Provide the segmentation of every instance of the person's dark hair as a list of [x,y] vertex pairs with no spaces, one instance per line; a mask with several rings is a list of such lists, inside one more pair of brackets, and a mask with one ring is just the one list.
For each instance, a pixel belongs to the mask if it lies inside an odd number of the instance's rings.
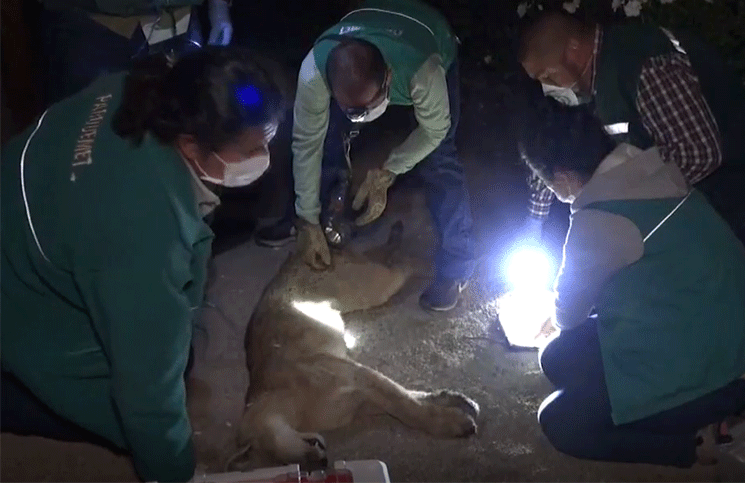
[[545,97],[523,114],[518,131],[518,146],[522,160],[542,179],[552,181],[556,172],[569,171],[577,173],[586,181],[591,177],[603,159],[611,153],[616,146],[615,142],[605,131],[601,122],[586,105],[567,106],[550,97]]
[[113,116],[112,127],[116,134],[139,146],[147,132],[164,144],[172,144],[179,135],[192,135],[202,150],[217,151],[238,138],[246,128],[280,122],[284,114],[286,94],[283,82],[272,64],[243,49],[227,47],[207,47],[178,58],[172,66],[168,58],[162,55],[148,57],[133,67],[125,80],[122,102]]
[[351,39],[342,41],[331,49],[326,64],[326,71],[329,87],[333,90],[340,90],[348,93],[355,97],[371,83],[382,85],[387,73],[387,65],[381,52],[375,45],[362,39]]

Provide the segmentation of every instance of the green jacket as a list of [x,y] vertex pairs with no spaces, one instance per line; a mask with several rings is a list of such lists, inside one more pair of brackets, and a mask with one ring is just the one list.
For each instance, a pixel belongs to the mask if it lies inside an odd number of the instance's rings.
[[664,223],[645,240],[660,222],[684,199],[689,188],[678,167],[670,163],[663,163],[656,147],[643,152],[632,146],[622,143],[599,167],[571,205],[572,218],[564,249],[564,257],[556,285],[556,323],[563,330],[583,324],[593,306],[598,315],[598,332],[606,381],[614,424],[624,424],[679,406],[720,388],[745,374],[745,248],[701,194],[694,191]]
[[201,219],[190,172],[176,151],[148,137],[139,148],[114,135],[109,124],[121,98],[123,73],[101,78],[80,93],[51,107],[36,124],[3,148],[2,195],[2,364],[55,412],[132,453],[137,471],[145,481],[185,481],[192,477],[195,464],[186,401],[184,377],[191,342],[193,313],[201,304],[213,233]]
[[202,4],[204,0],[41,0],[45,7],[51,9],[63,9],[74,8],[82,10],[89,13],[97,13],[125,17],[149,14],[165,9],[173,9],[186,6],[194,6]]
[[[615,135],[618,142],[628,142],[642,149],[650,148],[654,143],[643,123],[637,108],[638,85],[643,65],[650,58],[675,52],[676,48],[669,37],[659,27],[647,24],[610,25],[603,29],[602,41],[597,60],[595,91],[595,99],[598,117],[607,125],[628,122],[628,133]],[[722,164],[745,163],[745,137],[741,135],[745,130],[745,90],[739,78],[714,48],[685,32],[674,31],[673,35],[687,55],[699,81],[704,96],[716,121],[722,140]]]
[[445,18],[438,12],[424,3],[416,0],[369,0],[320,36],[316,44],[303,61],[299,75],[294,107],[293,142],[292,146],[296,201],[295,208],[298,216],[312,223],[318,223],[321,209],[319,192],[324,141],[328,130],[331,95],[326,77],[326,62],[329,52],[339,41],[323,38],[328,34],[351,36],[368,40],[379,48],[392,73],[391,104],[413,106],[418,125],[402,143],[391,151],[382,167],[396,174],[406,173],[439,146],[451,127],[450,105],[446,75],[457,55],[457,41]]
[[326,64],[329,53],[340,41],[327,36],[340,35],[369,41],[380,50],[386,62],[392,69],[390,96],[390,105],[412,105],[411,88],[412,79],[421,66],[434,54],[439,54],[442,66],[446,71],[455,59],[457,48],[455,37],[446,20],[440,13],[425,4],[419,2],[398,0],[368,0],[360,8],[348,14],[341,21],[324,32],[314,46],[313,52],[317,67],[327,85]]

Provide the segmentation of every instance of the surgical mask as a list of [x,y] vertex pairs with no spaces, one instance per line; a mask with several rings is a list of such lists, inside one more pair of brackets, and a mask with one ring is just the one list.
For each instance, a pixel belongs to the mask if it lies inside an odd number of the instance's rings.
[[552,97],[561,103],[570,106],[576,106],[580,104],[580,101],[575,91],[570,87],[560,87],[548,84],[542,84],[541,85],[544,95],[547,96]]
[[202,174],[201,179],[208,182],[229,187],[240,187],[249,185],[261,176],[269,167],[270,157],[268,153],[245,158],[238,163],[226,163],[217,153],[213,153],[221,163],[225,166],[223,179],[219,179],[209,176],[198,163],[194,163]]
[[383,101],[380,104],[373,108],[368,110],[364,110],[362,113],[353,113],[347,112],[347,116],[352,122],[359,123],[363,123],[370,122],[378,118],[385,112],[390,101],[389,97],[385,97]]

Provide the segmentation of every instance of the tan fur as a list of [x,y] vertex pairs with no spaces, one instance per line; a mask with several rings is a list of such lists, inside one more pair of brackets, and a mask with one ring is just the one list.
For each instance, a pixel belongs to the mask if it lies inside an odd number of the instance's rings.
[[328,302],[342,314],[383,305],[398,291],[412,274],[411,265],[390,263],[395,244],[396,227],[387,247],[363,255],[348,251],[335,252],[332,270],[314,273],[296,254],[290,257],[266,289],[249,323],[245,340],[250,381],[246,408],[239,430],[239,445],[250,445],[253,456],[263,463],[314,463],[326,460],[325,444],[318,432],[338,428],[351,423],[360,408],[389,414],[408,426],[440,437],[458,437],[472,435],[476,429],[474,419],[478,413],[478,405],[463,395],[447,391],[432,393],[409,391],[373,369],[357,363],[349,358],[342,333],[293,308],[293,301]]

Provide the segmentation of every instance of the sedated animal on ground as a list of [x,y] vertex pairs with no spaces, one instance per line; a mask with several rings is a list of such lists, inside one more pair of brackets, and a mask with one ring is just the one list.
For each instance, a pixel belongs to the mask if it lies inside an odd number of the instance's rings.
[[440,437],[465,437],[475,433],[479,406],[467,397],[452,391],[425,392],[408,390],[382,374],[349,358],[342,314],[383,305],[401,289],[414,271],[410,264],[397,263],[396,254],[402,235],[402,224],[396,222],[386,245],[361,254],[346,249],[334,253],[333,268],[318,273],[308,268],[297,254],[291,255],[265,290],[249,322],[245,339],[246,357],[250,378],[244,413],[238,431],[238,445],[250,451],[252,460],[261,464],[326,464],[325,442],[319,432],[340,428],[353,422],[356,414],[389,414],[407,426]]

